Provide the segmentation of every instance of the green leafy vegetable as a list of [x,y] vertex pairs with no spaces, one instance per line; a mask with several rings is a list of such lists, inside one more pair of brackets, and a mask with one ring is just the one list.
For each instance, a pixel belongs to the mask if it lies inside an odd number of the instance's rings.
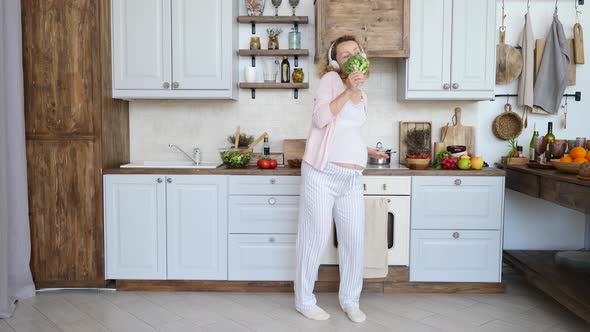
[[344,69],[347,74],[350,74],[355,71],[359,71],[366,75],[368,73],[370,64],[369,60],[358,54],[356,54],[347,60],[344,65]]
[[251,157],[251,154],[249,153],[245,155],[241,155],[241,151],[236,151],[229,150],[225,151],[222,151],[221,154],[222,161],[230,168],[242,168],[247,167]]

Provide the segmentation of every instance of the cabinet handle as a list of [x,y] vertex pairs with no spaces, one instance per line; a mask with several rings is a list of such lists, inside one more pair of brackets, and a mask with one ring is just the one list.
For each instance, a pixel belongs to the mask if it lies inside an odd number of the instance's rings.
[[455,237],[455,239],[459,238],[460,234],[458,232],[454,232],[452,235],[454,239]]
[[275,184],[276,183],[276,179],[272,178],[271,177],[270,182],[271,184]]
[[173,182],[172,178],[167,178],[166,181],[168,183],[172,183]]
[[364,191],[366,191],[367,190],[367,186],[364,182],[363,187]]
[[162,178],[157,178],[157,183],[162,183],[162,181],[163,183]]
[[443,89],[447,90],[450,89],[450,84],[449,83],[445,83],[444,85],[443,83]]
[[269,240],[270,243],[275,243],[275,238],[274,237],[270,237]]
[[461,185],[462,183],[463,182],[459,179],[455,179],[454,184],[457,185]]
[[457,83],[453,83],[452,86],[453,89],[458,89],[459,88],[459,84]]
[[275,205],[276,203],[276,199],[273,197],[272,197],[268,199],[268,203],[271,205]]
[[387,199],[387,202],[390,203],[391,203],[391,199]]
[[168,82],[164,82],[162,85],[163,88],[165,89],[169,89],[170,87],[170,83]]
[[179,83],[177,82],[173,82],[172,84],[172,88],[174,89],[178,89],[179,87]]
[[383,190],[386,191],[387,190],[387,186],[384,182],[383,186]]

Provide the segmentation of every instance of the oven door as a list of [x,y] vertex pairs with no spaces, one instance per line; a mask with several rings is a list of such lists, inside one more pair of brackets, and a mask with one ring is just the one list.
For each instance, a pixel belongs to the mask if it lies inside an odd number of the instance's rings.
[[[388,225],[387,245],[388,249],[388,264],[398,266],[408,266],[409,262],[410,202],[410,196],[365,196],[370,198],[382,197],[388,199],[388,216],[386,221]],[[338,264],[338,241],[334,222],[333,221],[330,239],[325,252],[321,260],[321,264]],[[366,222],[372,222],[367,220]]]

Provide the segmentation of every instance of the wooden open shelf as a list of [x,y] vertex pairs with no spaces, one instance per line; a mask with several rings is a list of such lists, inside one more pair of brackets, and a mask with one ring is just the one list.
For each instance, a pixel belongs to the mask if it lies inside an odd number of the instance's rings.
[[553,298],[581,318],[590,323],[590,273],[586,272],[572,270],[561,267],[555,264],[554,256],[557,251],[510,250],[504,252],[504,260],[516,269],[523,272],[527,281]]
[[309,56],[309,49],[281,49],[269,50],[263,49],[259,50],[239,49],[239,56]]
[[309,83],[266,83],[260,82],[250,83],[244,82],[240,84],[240,88],[247,89],[309,89]]
[[263,23],[276,24],[308,24],[309,20],[308,16],[238,16],[238,23],[250,23],[259,24]]

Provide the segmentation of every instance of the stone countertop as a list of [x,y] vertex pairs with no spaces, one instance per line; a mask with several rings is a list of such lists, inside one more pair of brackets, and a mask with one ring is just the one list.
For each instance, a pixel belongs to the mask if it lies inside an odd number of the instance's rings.
[[[298,176],[302,173],[300,168],[281,167],[274,169],[260,169],[254,166],[243,169],[230,169],[222,166],[215,169],[184,169],[162,168],[109,168],[103,169],[103,174],[170,174],[201,175],[259,175],[282,176]],[[481,170],[436,170],[432,169],[424,170],[396,169],[397,168],[387,169],[365,169],[362,175],[371,176],[506,176],[506,171],[496,168],[489,167]]]

